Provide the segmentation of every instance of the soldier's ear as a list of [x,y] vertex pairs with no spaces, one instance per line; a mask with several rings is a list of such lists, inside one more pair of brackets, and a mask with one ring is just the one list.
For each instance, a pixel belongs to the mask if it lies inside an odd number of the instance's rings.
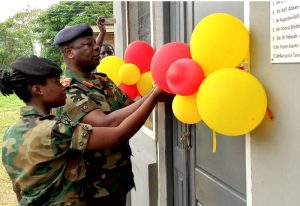
[[67,46],[63,48],[63,52],[64,54],[67,58],[72,59],[74,58],[73,49],[71,47],[67,47]]
[[41,89],[41,85],[37,84],[35,86],[34,84],[31,88],[31,95],[34,96],[39,96],[43,95],[43,93]]

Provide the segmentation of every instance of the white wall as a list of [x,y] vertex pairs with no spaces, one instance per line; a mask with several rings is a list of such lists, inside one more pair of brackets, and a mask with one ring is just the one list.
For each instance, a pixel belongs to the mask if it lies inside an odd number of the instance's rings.
[[125,2],[115,1],[113,1],[113,11],[114,17],[116,20],[116,22],[114,26],[114,33],[115,51],[115,55],[123,59],[125,49],[127,46],[126,20],[125,9]]
[[133,155],[131,159],[133,168],[134,178],[136,186],[136,191],[134,188],[131,192],[131,206],[153,206],[157,205],[157,174],[156,151],[156,143],[142,132],[138,132],[130,141],[130,145],[132,149],[132,153]]
[[300,64],[270,64],[270,2],[250,2],[250,24],[251,46],[251,73],[255,75],[263,84],[268,94],[268,104],[272,111],[274,116],[272,122],[267,116],[261,125],[251,133],[251,161],[253,206],[296,206],[300,205],[300,90]]

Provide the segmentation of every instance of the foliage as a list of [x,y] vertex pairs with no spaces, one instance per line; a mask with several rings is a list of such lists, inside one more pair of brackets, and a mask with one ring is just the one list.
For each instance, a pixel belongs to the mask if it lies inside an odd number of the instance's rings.
[[31,22],[43,11],[39,10],[25,10],[15,14],[15,15],[11,17],[6,21],[0,24],[0,67],[5,69],[9,67],[10,63],[18,57],[23,56],[27,56],[34,53],[35,34],[31,31],[32,24]]
[[5,108],[9,109],[17,107],[20,107],[25,105],[25,103],[21,100],[14,94],[12,95],[6,96],[0,95],[0,108],[5,109]]
[[[4,134],[8,127],[18,120],[20,117],[20,106],[23,106],[24,104],[16,95],[4,96],[0,95],[0,149],[2,146],[2,138]],[[18,204],[17,200],[12,188],[11,180],[10,180],[6,171],[4,168],[3,164],[0,164],[0,186],[1,184],[0,191],[0,206],[17,206]],[[0,153],[0,160],[1,158],[1,154],[3,153]]]
[[63,1],[50,7],[46,12],[39,16],[34,25],[34,32],[38,34],[38,38],[42,45],[42,51],[41,55],[54,61],[60,65],[62,64],[62,58],[60,54],[59,50],[57,46],[53,45],[53,41],[56,33],[68,25],[72,25],[80,23],[86,23],[92,25],[94,25],[98,16],[111,17],[113,12],[113,7],[112,2],[86,1]]

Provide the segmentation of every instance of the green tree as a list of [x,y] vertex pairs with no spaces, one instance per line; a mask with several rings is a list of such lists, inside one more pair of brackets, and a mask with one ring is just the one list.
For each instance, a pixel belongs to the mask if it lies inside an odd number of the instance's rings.
[[113,7],[112,2],[85,1],[84,1],[63,1],[50,7],[47,11],[38,17],[34,24],[34,32],[38,34],[39,41],[42,45],[41,55],[54,61],[60,65],[62,64],[62,59],[61,55],[57,46],[53,45],[54,38],[58,31],[59,31],[67,26],[69,26],[80,23],[86,23],[92,25],[96,25],[96,20],[98,16],[112,17],[113,13]]
[[41,14],[42,10],[25,10],[15,14],[15,15],[9,18],[4,22],[0,24],[0,67],[5,69],[9,68],[10,63],[18,57],[23,56],[27,56],[34,53],[34,45],[36,37],[32,30],[32,21],[37,18],[37,16]]

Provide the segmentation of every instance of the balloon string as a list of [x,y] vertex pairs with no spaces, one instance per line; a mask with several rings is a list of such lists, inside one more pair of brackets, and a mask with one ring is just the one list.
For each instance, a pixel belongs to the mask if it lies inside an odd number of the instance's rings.
[[271,121],[273,119],[273,115],[272,112],[268,106],[266,112],[268,116],[270,119]]
[[213,129],[213,153],[217,152],[216,151],[217,143],[216,133]]

